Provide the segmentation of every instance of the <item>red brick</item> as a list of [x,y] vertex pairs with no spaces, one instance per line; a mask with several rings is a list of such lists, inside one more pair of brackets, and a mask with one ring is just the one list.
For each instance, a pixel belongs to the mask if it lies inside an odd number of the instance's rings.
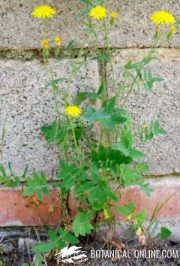
[[43,197],[43,202],[34,202],[38,205],[33,204],[33,198],[24,198],[21,194],[21,190],[16,190],[8,189],[4,190],[0,189],[0,203],[1,201],[0,210],[0,226],[15,226],[13,225],[22,226],[32,226],[48,224],[49,225],[53,225],[58,223],[60,219],[60,210],[58,198],[57,194],[53,191],[50,195]]
[[[23,198],[20,190],[4,189],[0,189],[0,226],[29,226],[46,225],[54,225],[59,223],[60,219],[60,212],[59,199],[58,195],[54,189],[48,196],[44,196],[43,202],[37,202],[37,199],[32,197],[28,198]],[[142,209],[146,209],[148,213],[148,217],[150,217],[154,209],[158,203],[161,204],[171,196],[173,196],[158,213],[158,217],[161,218],[180,219],[180,209],[178,203],[180,196],[180,180],[168,178],[157,181],[152,182],[152,187],[154,191],[151,193],[151,197],[149,197],[137,187],[131,187],[125,190],[123,190],[118,194],[120,195],[119,206],[124,204],[130,201],[134,202],[135,205],[138,211]],[[72,194],[70,197],[70,205],[72,214],[74,215],[75,204],[72,199]],[[116,219],[122,219],[122,215],[116,214]]]
[[[180,180],[176,182],[171,182],[171,180],[166,180],[166,183],[163,184],[163,178],[160,182],[154,183],[153,182],[152,187],[153,191],[151,193],[150,197],[149,197],[137,187],[132,187],[125,190],[120,193],[120,199],[118,205],[120,206],[129,202],[133,202],[136,207],[137,212],[143,209],[147,210],[148,216],[148,218],[151,218],[151,216],[156,206],[162,205],[165,201],[166,203],[160,210],[157,214],[158,219],[159,218],[166,218],[179,219],[180,217],[180,208],[178,204],[180,197]],[[117,214],[115,218],[120,219],[124,218],[121,215]]]

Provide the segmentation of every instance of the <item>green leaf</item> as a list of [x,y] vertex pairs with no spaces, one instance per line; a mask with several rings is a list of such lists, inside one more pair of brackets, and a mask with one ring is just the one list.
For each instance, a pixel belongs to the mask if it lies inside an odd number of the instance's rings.
[[145,156],[144,153],[136,149],[128,149],[123,146],[125,145],[119,144],[113,144],[112,147],[113,150],[118,150],[124,154],[125,156],[132,157],[134,159],[140,159],[144,157]]
[[146,155],[144,153],[136,149],[130,149],[129,152],[128,156],[129,156],[135,159],[140,159],[144,157]]
[[109,110],[110,106],[110,105],[105,106],[107,107],[103,107],[98,110],[93,110],[95,109],[91,108],[88,107],[84,113],[84,116],[88,123],[92,124],[95,122],[97,122],[102,125],[110,129],[114,129],[117,124],[125,123],[127,120],[127,114],[125,110],[121,109],[119,109]]
[[94,60],[98,60],[97,61],[106,63],[109,62],[110,58],[110,54],[106,52],[99,54],[97,54],[91,58]]
[[80,92],[76,94],[75,103],[76,105],[80,105],[84,100],[88,99],[90,103],[95,104],[96,100],[97,100],[98,96],[95,92]]
[[122,166],[121,169],[120,183],[123,187],[127,187],[132,185],[139,184],[139,182],[142,178],[142,177],[141,173],[137,172],[136,169],[132,168],[131,168],[128,166]]
[[129,202],[129,203],[119,207],[116,207],[117,210],[122,214],[126,216],[128,216],[135,208],[134,204],[131,202]]
[[159,77],[153,76],[151,70],[149,69],[144,69],[144,85],[145,89],[150,90],[153,88],[154,82],[158,82],[163,81],[163,79]]
[[41,243],[36,245],[32,247],[32,249],[34,252],[45,253],[49,252],[54,249],[59,248],[61,248],[65,247],[64,243],[62,242],[59,243],[59,239],[55,239],[57,240],[47,242],[45,243]]
[[113,144],[112,147],[113,150],[117,150],[121,152],[123,153],[121,154],[125,154],[123,155],[127,156],[129,155],[129,150],[126,148],[125,148],[123,144],[120,144],[116,143],[118,144]]
[[145,192],[147,196],[149,196],[150,198],[151,192],[154,190],[150,187],[149,183],[143,181],[139,181],[138,184],[141,188],[141,190]]
[[128,149],[131,148],[132,148],[132,134],[130,130],[124,129],[121,134],[121,141],[123,146]]
[[126,128],[124,128],[122,132],[120,137],[121,141],[121,143],[117,143],[112,145],[112,149],[117,150],[118,150],[124,154],[126,156],[132,157],[134,159],[139,159],[144,157],[144,153],[138,150],[133,148],[132,145],[133,144],[132,135],[131,131]]
[[65,125],[63,126],[59,126],[61,125],[56,122],[53,122],[53,123],[49,125],[45,125],[40,128],[41,131],[45,138],[48,143],[52,143],[59,144],[62,142],[63,142],[65,136],[66,130],[64,129],[66,129]]
[[106,111],[106,112],[110,112],[114,110],[116,99],[115,95],[114,97],[111,98],[106,100],[102,103],[102,107],[104,107]]
[[154,56],[145,56],[147,57],[143,58],[144,59],[136,63],[134,63],[131,61],[130,61],[125,65],[125,69],[131,69],[140,70],[146,66],[150,61],[154,59]]
[[84,184],[80,184],[76,185],[76,186],[74,190],[75,197],[76,195],[77,197],[78,199],[78,195],[82,193],[84,193],[90,189],[94,186],[94,184],[88,183],[82,183]]
[[161,239],[161,240],[165,240],[166,239],[170,236],[172,232],[167,228],[165,227],[161,227],[160,234],[159,235]]
[[92,161],[95,162],[96,162],[96,164],[104,168],[107,168],[107,166],[112,167],[116,167],[116,164],[127,164],[131,162],[132,162],[132,158],[124,155],[123,153],[118,150],[115,150],[110,147],[106,148],[102,145],[100,145],[97,151],[93,150],[92,151]]
[[83,128],[79,126],[77,126],[74,128],[76,140],[78,142],[81,138],[83,134]]
[[149,167],[146,163],[142,162],[138,162],[136,165],[136,169],[139,173],[144,174],[145,174],[149,171]]
[[72,233],[65,230],[62,229],[64,228],[58,228],[57,232],[56,232],[52,230],[49,231],[48,234],[50,238],[50,239],[48,242],[44,243],[40,243],[34,246],[32,250],[36,252],[42,253],[46,253],[51,251],[52,250],[57,249],[61,249],[69,245],[74,245],[78,243],[79,243],[79,241]]
[[99,87],[97,94],[99,96],[102,94],[105,88],[104,83],[102,83]]
[[154,120],[156,121],[152,121],[151,124],[151,131],[155,136],[160,135],[165,135],[166,133],[166,132],[161,126],[160,128],[160,124],[158,120]]
[[58,228],[58,231],[61,236],[61,239],[66,243],[69,245],[69,244],[74,245],[78,244],[79,242],[78,238],[77,238],[72,234],[69,232],[65,231],[61,228]]
[[8,187],[14,188],[18,187],[20,183],[20,178],[21,180],[22,176],[16,176],[12,168],[12,166],[10,162],[8,162],[8,173],[7,173],[5,168],[1,163],[0,166],[0,185],[2,185]]
[[89,212],[81,212],[77,214],[74,219],[72,229],[73,227],[73,231],[76,237],[78,237],[80,235],[85,236],[86,234],[90,234],[93,229],[93,227],[91,223],[90,222],[90,221],[92,217],[91,213]]
[[150,127],[145,121],[139,130],[140,138],[143,141],[148,141],[159,135],[165,135],[167,133],[160,125],[159,121],[157,120],[153,120],[150,125]]
[[96,187],[95,187],[91,189],[90,189],[88,197],[89,202],[92,204],[93,209],[97,211],[103,209],[106,201],[106,192],[98,186]]
[[34,193],[35,193],[40,200],[42,200],[42,194],[48,195],[49,191],[47,187],[48,185],[46,177],[44,173],[45,172],[34,172],[32,175],[32,177],[28,177],[26,180],[26,183],[23,194],[24,196],[28,196]]
[[142,210],[142,211],[136,214],[136,219],[139,225],[141,225],[144,221],[145,220],[147,215],[147,211],[146,210]]

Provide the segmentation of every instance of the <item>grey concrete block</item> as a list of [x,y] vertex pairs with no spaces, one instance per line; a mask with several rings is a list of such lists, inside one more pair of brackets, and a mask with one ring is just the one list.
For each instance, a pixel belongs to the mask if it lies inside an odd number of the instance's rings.
[[[152,0],[145,1],[139,0],[127,0],[119,1],[110,0],[105,2],[109,10],[109,11],[116,10],[119,14],[116,27],[112,29],[110,36],[111,38],[111,47],[131,47],[148,46],[150,45],[152,36],[154,32],[154,26],[149,23],[149,15],[156,10],[165,9],[173,13],[178,20],[179,14],[179,1],[158,0],[160,1]],[[0,48],[32,48],[39,47],[39,42],[42,37],[42,23],[40,20],[31,18],[31,14],[34,7],[41,4],[40,2],[36,0],[32,2],[25,0],[1,0],[0,21],[1,28],[0,39]],[[79,16],[79,13],[82,8],[82,6],[78,0],[69,0],[68,2],[65,0],[55,0],[51,1],[46,2],[58,11],[55,17],[48,20],[48,37],[52,39],[55,34],[60,34],[64,46],[72,39],[76,39],[78,45],[82,45],[84,39],[84,35],[82,32],[82,25],[83,18]],[[171,41],[171,46],[180,46],[180,40],[177,33]]]
[[[0,63],[0,135],[4,125],[6,114],[7,116],[6,131],[2,153],[4,162],[12,161],[16,171],[20,173],[24,165],[28,164],[30,172],[34,170],[44,170],[50,177],[57,164],[57,155],[48,146],[40,134],[40,126],[48,123],[54,120],[55,116],[53,95],[50,89],[45,90],[43,87],[47,82],[46,66],[35,60],[30,62],[12,61],[5,61],[1,60]],[[75,91],[80,90],[90,90],[97,89],[99,84],[98,67],[96,62],[91,61],[83,66],[78,73],[78,75],[73,79],[73,83],[70,87],[70,95],[74,95]],[[68,77],[69,75],[72,61],[64,60],[63,61],[57,62],[54,67],[57,77]],[[61,83],[60,88],[63,92],[67,90],[67,83]],[[62,107],[62,94],[59,98],[59,105],[60,109],[64,108]]]
[[[110,239],[114,239],[112,238],[118,239],[123,242],[130,241],[137,238],[135,232],[130,230],[129,227],[130,227],[130,223],[122,221],[120,222],[116,222],[116,226],[108,227],[104,224],[105,225],[101,225],[101,229],[97,236],[99,237],[97,238],[101,240]],[[151,237],[155,237],[159,234],[161,226],[162,227],[167,227],[170,231],[171,229],[171,236],[168,238],[172,241],[176,243],[180,243],[180,231],[179,233],[180,220],[176,219],[155,219],[154,230],[151,226],[150,235]],[[149,224],[149,221],[145,221],[143,225],[144,225],[144,228],[148,228]]]
[[[140,125],[145,121],[149,122],[154,119],[158,118],[161,122],[162,125],[168,132],[166,136],[158,136],[153,141],[143,142],[138,142],[137,140],[136,146],[144,151],[147,155],[146,160],[150,166],[150,174],[155,175],[161,175],[173,173],[175,174],[180,172],[180,137],[179,139],[180,125],[179,115],[180,99],[179,91],[180,85],[180,50],[175,50],[159,49],[157,53],[157,57],[160,60],[156,60],[149,66],[155,76],[159,76],[164,78],[164,81],[156,83],[152,91],[146,91],[142,88],[139,93],[137,90],[132,93],[129,99],[129,103],[127,105],[128,110],[132,115],[135,121],[135,125]],[[147,52],[146,50],[127,49],[121,51],[114,57],[114,62],[115,75],[119,83],[122,79],[122,73],[120,67],[124,65],[130,59],[136,62],[138,60],[142,59]],[[119,98],[119,103],[121,105],[126,94],[122,93]],[[112,94],[112,84],[109,83],[109,93]],[[112,73],[109,68],[109,75],[111,81],[112,79]]]

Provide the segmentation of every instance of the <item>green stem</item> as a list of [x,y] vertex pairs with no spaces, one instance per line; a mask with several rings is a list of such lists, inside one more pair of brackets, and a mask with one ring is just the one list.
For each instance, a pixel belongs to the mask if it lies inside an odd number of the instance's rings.
[[137,74],[134,79],[130,87],[126,96],[122,105],[122,107],[124,107],[129,97],[133,90],[135,84],[138,78],[138,74]]
[[70,123],[73,136],[75,146],[77,155],[78,157],[78,159],[81,163],[80,157],[80,153],[77,142],[75,134],[75,132],[73,124],[71,118],[69,118]]
[[46,22],[46,18],[44,18],[43,21],[43,39],[46,39],[47,37],[47,28],[46,25],[47,27]]

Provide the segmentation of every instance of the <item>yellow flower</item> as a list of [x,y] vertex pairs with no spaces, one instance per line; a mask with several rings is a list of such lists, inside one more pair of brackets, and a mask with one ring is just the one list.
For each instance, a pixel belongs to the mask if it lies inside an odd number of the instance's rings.
[[54,41],[57,46],[60,46],[61,44],[61,38],[57,35],[55,36],[54,37]]
[[42,47],[46,49],[50,48],[49,47],[49,43],[48,40],[44,39],[42,39],[41,42]]
[[171,25],[169,29],[170,33],[173,34],[175,33],[176,29],[177,28],[173,25]]
[[65,112],[68,116],[73,117],[78,117],[81,113],[82,112],[80,108],[77,106],[71,105],[73,106],[69,106],[65,108]]
[[89,15],[90,16],[94,19],[100,20],[106,18],[107,14],[107,13],[106,9],[102,6],[98,5],[100,6],[96,6],[90,10]]
[[175,22],[175,18],[172,14],[168,12],[163,10],[159,10],[159,11],[154,12],[150,17],[151,22],[157,24],[155,25],[164,24],[169,25],[174,23]]
[[42,19],[48,18],[52,18],[53,16],[56,12],[54,9],[47,5],[40,5],[42,6],[38,6],[35,8],[34,9],[32,13],[32,16],[36,18],[44,18]]
[[114,11],[112,11],[111,14],[111,19],[116,19],[118,17],[118,13]]

